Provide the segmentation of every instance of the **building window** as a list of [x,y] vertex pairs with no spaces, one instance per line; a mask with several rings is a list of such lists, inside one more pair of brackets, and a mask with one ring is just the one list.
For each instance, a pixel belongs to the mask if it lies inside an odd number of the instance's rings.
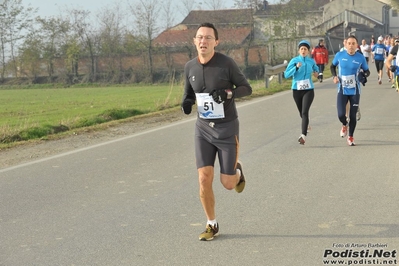
[[299,25],[298,28],[298,34],[301,35],[305,35],[305,25]]
[[282,35],[281,32],[281,26],[274,26],[274,35],[277,36],[281,36]]
[[398,17],[398,11],[396,9],[392,9],[392,17]]

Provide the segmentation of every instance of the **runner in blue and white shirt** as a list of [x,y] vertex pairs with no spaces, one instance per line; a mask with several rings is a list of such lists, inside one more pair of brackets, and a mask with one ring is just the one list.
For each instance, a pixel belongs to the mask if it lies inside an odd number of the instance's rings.
[[378,76],[378,84],[382,84],[382,80],[383,72],[384,61],[386,57],[386,51],[387,51],[386,47],[383,43],[384,38],[381,36],[379,36],[378,39],[377,44],[374,45],[372,49],[372,51],[373,63],[375,60],[375,64]]
[[[353,146],[355,145],[353,137],[357,122],[356,115],[360,100],[361,84],[367,82],[367,78],[370,74],[369,68],[364,56],[356,51],[358,44],[356,37],[351,35],[347,39],[346,46],[346,50],[337,53],[334,58],[331,65],[331,71],[334,83],[338,84],[337,105],[338,117],[342,125],[340,136],[345,137],[348,135],[347,141],[348,145]],[[350,102],[349,121],[349,136],[348,133],[348,124],[346,114],[346,105],[348,101]],[[336,70],[338,66],[338,75]]]

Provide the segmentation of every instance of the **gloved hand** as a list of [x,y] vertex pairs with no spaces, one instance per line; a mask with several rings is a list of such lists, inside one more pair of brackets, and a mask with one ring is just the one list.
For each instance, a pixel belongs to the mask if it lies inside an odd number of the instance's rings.
[[358,79],[360,83],[361,83],[364,87],[367,82],[367,79],[365,73],[363,72],[359,72]]
[[213,98],[216,103],[220,104],[224,102],[227,98],[227,91],[226,93],[225,89],[214,89],[208,94]]
[[395,72],[397,68],[397,66],[395,65],[391,65],[390,67],[390,71],[393,72]]
[[191,113],[192,109],[192,105],[194,105],[190,102],[192,101],[186,100],[182,103],[181,107],[182,105],[182,108],[183,112],[187,115]]

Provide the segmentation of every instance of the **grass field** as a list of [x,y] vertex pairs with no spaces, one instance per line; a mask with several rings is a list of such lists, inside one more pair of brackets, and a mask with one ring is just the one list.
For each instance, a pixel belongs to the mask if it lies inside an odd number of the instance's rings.
[[150,86],[112,87],[78,88],[12,89],[0,90],[1,95],[0,116],[0,142],[4,143],[41,137],[61,131],[83,127],[152,112],[178,106],[181,100],[183,90],[181,86],[157,85]]
[[92,117],[100,114],[107,110],[115,109],[118,110],[136,110],[142,113],[152,112],[158,109],[178,104],[181,97],[181,89],[175,88],[172,92],[165,86],[148,86],[144,87],[127,87],[85,88],[49,89],[13,90],[1,90],[2,98],[0,124],[1,128],[5,126],[16,128],[26,125],[29,126],[48,123],[53,124],[64,124],[72,127],[79,119]]
[[[155,112],[173,108],[179,108],[183,92],[183,84],[172,85],[168,84],[138,86],[140,85],[106,87],[91,87],[49,88],[45,85],[41,87],[37,86],[22,89],[14,88],[0,89],[1,96],[0,113],[0,148],[9,146],[20,141],[43,138],[73,129],[89,127],[117,120],[121,120],[131,117]],[[285,80],[280,85],[275,77],[266,90],[264,80],[252,81],[253,93],[251,97],[255,97],[267,95],[290,88],[291,80]]]

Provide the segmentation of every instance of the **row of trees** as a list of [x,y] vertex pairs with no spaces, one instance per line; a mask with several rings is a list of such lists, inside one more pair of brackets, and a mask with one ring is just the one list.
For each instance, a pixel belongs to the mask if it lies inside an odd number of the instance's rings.
[[[8,75],[15,77],[30,76],[34,81],[42,71],[41,67],[45,61],[47,76],[52,79],[55,72],[55,60],[60,58],[64,60],[65,77],[72,78],[79,76],[78,62],[82,57],[89,58],[90,64],[90,71],[88,75],[88,81],[95,81],[97,76],[96,69],[96,58],[101,57],[114,59],[108,65],[109,73],[117,73],[119,68],[115,64],[116,60],[126,54],[135,54],[147,50],[151,59],[151,43],[156,33],[170,26],[174,23],[170,0],[163,1],[161,6],[156,0],[141,0],[135,4],[127,2],[127,7],[118,1],[114,5],[106,7],[93,16],[89,11],[65,7],[61,14],[43,18],[39,16],[34,17],[38,10],[31,7],[27,8],[22,4],[22,0],[4,0],[0,7],[1,11],[1,22],[4,26],[0,38],[2,42],[2,60],[3,66],[1,76],[2,81]],[[159,25],[166,20],[162,27]],[[148,69],[151,69],[151,61]]]
[[[7,77],[27,77],[34,83],[43,71],[44,64],[48,79],[53,80],[55,73],[55,62],[61,58],[64,63],[62,76],[65,82],[70,82],[79,76],[79,61],[83,58],[88,59],[90,67],[86,77],[86,82],[95,82],[98,76],[96,65],[97,58],[110,59],[106,63],[108,75],[116,82],[123,71],[120,60],[127,55],[138,55],[145,54],[146,62],[141,71],[146,71],[147,81],[152,82],[153,74],[153,64],[152,59],[155,48],[152,41],[160,32],[176,24],[176,15],[184,17],[192,10],[201,8],[194,0],[182,0],[177,4],[172,0],[159,1],[155,0],[128,0],[124,3],[116,0],[112,6],[105,7],[94,14],[86,10],[65,7],[62,13],[49,17],[36,16],[38,10],[31,6],[25,7],[21,0],[4,0],[0,5],[0,78],[2,82]],[[255,8],[262,5],[263,0],[235,0],[235,8]],[[202,0],[207,8],[216,10],[226,8],[221,0]],[[177,14],[174,10],[178,10],[182,14]]]
[[[88,81],[96,81],[96,58],[100,57],[114,59],[107,64],[110,73],[117,74],[120,70],[116,64],[118,58],[128,54],[147,53],[147,63],[146,70],[152,77],[152,55],[154,48],[152,44],[153,38],[163,30],[176,24],[176,15],[184,17],[192,10],[201,8],[200,4],[205,4],[206,8],[213,9],[226,8],[221,0],[204,0],[200,3],[190,0],[182,0],[177,4],[171,0],[160,1],[152,0],[129,0],[125,2],[117,1],[111,6],[105,7],[94,15],[90,11],[64,7],[63,13],[49,17],[36,16],[38,9],[30,6],[26,7],[21,0],[3,0],[0,6],[0,78],[2,82],[7,77],[28,77],[35,81],[42,71],[41,67],[45,61],[47,76],[52,79],[55,72],[55,59],[62,58],[65,65],[65,77],[73,78],[79,75],[78,63],[81,58],[89,58],[90,64],[90,72],[87,77]],[[257,1],[251,0],[236,0],[237,7],[241,7]],[[180,14],[176,14],[175,10],[179,10]]]

